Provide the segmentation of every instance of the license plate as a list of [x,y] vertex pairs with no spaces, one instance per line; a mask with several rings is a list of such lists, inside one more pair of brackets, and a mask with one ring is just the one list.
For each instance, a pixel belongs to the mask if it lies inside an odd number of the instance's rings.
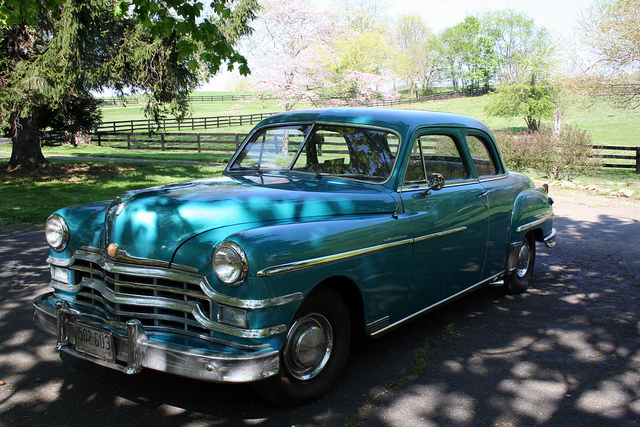
[[80,323],[75,323],[75,332],[76,350],[82,353],[93,356],[100,359],[108,361],[114,361],[114,350],[112,333],[97,329]]

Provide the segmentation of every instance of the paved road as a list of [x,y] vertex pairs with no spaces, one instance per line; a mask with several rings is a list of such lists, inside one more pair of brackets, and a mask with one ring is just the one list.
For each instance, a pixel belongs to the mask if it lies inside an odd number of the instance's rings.
[[[550,250],[538,245],[537,279],[528,293],[511,297],[501,296],[495,288],[486,287],[438,311],[424,316],[377,340],[355,343],[343,379],[329,395],[303,407],[280,409],[263,402],[245,385],[219,385],[198,382],[147,371],[133,377],[79,362],[63,364],[53,349],[53,339],[32,328],[30,303],[33,297],[47,290],[46,250],[41,231],[0,229],[0,382],[0,424],[4,426],[164,425],[269,426],[457,426],[605,425],[628,426],[640,424],[640,209],[638,205],[609,206],[607,200],[584,196],[588,203],[569,197],[557,197],[556,212],[559,246]],[[424,369],[414,376],[413,368],[417,359],[427,361]]]

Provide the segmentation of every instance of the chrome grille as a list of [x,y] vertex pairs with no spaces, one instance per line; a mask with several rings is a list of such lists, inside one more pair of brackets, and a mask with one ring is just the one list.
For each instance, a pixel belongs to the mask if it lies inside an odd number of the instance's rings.
[[[185,333],[203,337],[211,337],[211,331],[195,320],[192,312],[194,307],[198,306],[203,314],[210,319],[214,310],[213,303],[204,293],[198,284],[168,278],[109,271],[96,261],[76,258],[75,262],[69,267],[74,273],[74,283],[82,285],[76,296],[76,301],[81,304],[89,305],[105,314],[108,318],[122,322],[132,319],[139,319],[147,331],[168,331]],[[131,270],[145,271],[145,269],[132,266]]]

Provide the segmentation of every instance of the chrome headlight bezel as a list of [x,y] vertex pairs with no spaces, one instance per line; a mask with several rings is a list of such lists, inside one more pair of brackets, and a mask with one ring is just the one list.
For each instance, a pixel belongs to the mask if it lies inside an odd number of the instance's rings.
[[57,252],[61,252],[67,247],[69,240],[69,229],[66,220],[60,214],[51,214],[45,222],[45,236],[48,243],[53,250]]
[[213,256],[213,270],[219,280],[229,286],[237,287],[243,284],[247,277],[248,273],[248,263],[246,254],[240,245],[232,241],[224,241],[215,250]]

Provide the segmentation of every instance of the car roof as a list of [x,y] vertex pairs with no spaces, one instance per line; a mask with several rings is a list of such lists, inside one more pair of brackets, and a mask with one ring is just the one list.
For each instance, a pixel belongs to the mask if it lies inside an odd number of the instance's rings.
[[262,121],[260,125],[270,125],[289,122],[310,122],[333,123],[344,123],[388,128],[403,133],[411,132],[415,129],[423,126],[434,127],[461,127],[479,129],[489,133],[489,129],[482,122],[467,116],[455,114],[429,111],[362,107],[356,108],[347,107],[339,108],[298,110],[275,114]]

